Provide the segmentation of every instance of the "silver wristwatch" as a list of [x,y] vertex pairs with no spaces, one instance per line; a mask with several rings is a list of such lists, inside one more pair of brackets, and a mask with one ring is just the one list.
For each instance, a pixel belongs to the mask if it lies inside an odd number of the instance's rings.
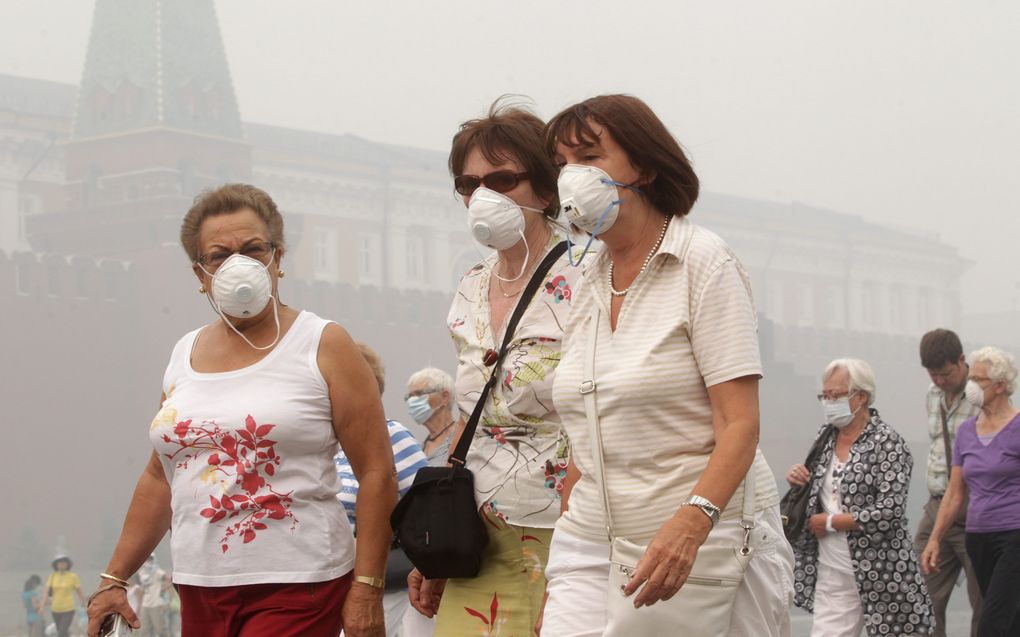
[[681,506],[692,506],[696,507],[704,513],[710,520],[713,528],[719,522],[721,515],[721,510],[709,500],[701,496],[695,495],[691,495],[682,502]]

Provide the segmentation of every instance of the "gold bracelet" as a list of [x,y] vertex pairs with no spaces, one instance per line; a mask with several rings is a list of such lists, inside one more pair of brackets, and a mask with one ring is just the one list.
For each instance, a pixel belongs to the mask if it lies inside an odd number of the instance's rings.
[[102,593],[116,588],[120,588],[126,591],[126,586],[119,583],[114,582],[105,586],[100,587],[90,595],[87,599],[86,604],[86,608],[88,608],[96,596]]
[[355,575],[353,579],[356,582],[362,583],[378,589],[385,589],[385,580],[381,578],[359,575]]
[[125,587],[129,586],[129,582],[125,580],[109,574],[104,572],[105,573],[100,573],[100,577],[104,579],[110,580],[119,583]]

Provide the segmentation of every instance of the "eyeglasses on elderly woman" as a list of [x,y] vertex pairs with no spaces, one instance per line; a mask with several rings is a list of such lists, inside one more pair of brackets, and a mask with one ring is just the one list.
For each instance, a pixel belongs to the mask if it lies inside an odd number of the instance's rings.
[[199,256],[198,263],[211,271],[215,271],[229,258],[234,254],[239,254],[256,260],[260,262],[264,265],[268,265],[275,251],[275,246],[272,242],[258,241],[254,241],[247,244],[238,251],[220,250],[212,251]]
[[817,394],[816,397],[819,402],[828,401],[833,401],[852,396],[859,392],[856,391],[851,391],[840,393],[832,392],[822,392]]

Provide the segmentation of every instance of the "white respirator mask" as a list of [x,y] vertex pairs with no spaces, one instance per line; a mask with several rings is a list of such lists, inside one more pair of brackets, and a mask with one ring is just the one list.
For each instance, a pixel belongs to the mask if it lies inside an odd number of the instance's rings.
[[568,247],[568,255],[571,265],[579,265],[588,251],[595,237],[609,230],[616,223],[622,201],[619,197],[617,187],[623,187],[639,193],[639,189],[614,180],[604,171],[596,167],[576,164],[566,164],[561,170],[557,183],[561,209],[567,221],[589,234],[589,239],[580,258],[575,263],[570,255],[572,251]]
[[[212,276],[212,283],[208,298],[212,306],[230,328],[256,350],[264,350],[272,348],[280,338],[280,325],[277,306],[272,293],[272,280],[266,265],[255,259],[236,253],[225,260]],[[249,340],[228,320],[227,316],[244,319],[256,316],[264,310],[272,300],[277,330],[276,338],[269,346],[257,347]],[[203,267],[203,271],[209,274]]]
[[983,407],[984,403],[984,391],[977,382],[969,379],[966,383],[964,391],[964,398],[975,407],[979,409]]
[[530,248],[527,244],[524,233],[525,225],[523,210],[544,214],[543,210],[520,205],[505,195],[480,186],[472,195],[468,203],[468,218],[469,228],[473,238],[482,245],[497,250],[506,250],[525,240],[526,254],[521,272],[515,277],[508,279],[503,278],[494,273],[501,281],[510,282],[518,280],[523,274],[530,256]]

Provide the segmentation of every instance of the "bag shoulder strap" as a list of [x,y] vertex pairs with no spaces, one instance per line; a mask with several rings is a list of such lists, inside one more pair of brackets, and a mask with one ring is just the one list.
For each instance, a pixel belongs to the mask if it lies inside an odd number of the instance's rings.
[[940,397],[939,404],[941,419],[942,431],[945,453],[945,457],[947,472],[947,483],[952,472],[951,467],[951,458],[952,452],[950,438],[948,431],[948,415],[944,403],[944,399]]
[[[610,543],[615,539],[614,526],[608,490],[605,478],[605,469],[601,430],[597,407],[597,385],[594,372],[594,365],[601,312],[599,304],[595,302],[591,313],[585,354],[584,367],[580,392],[583,397],[593,454],[595,478],[602,495],[605,512],[606,532]],[[741,526],[746,530],[755,528],[754,510],[756,491],[756,479],[753,463],[745,475],[743,483],[743,494],[741,514]]]
[[805,461],[805,467],[810,471],[814,470],[813,466],[821,456],[825,449],[832,435],[834,429],[831,425],[827,425],[825,429],[819,435],[810,450]]
[[580,389],[583,398],[591,442],[595,477],[603,499],[607,537],[611,543],[614,538],[612,514],[604,474],[604,458],[600,425],[597,408],[596,393],[596,382],[594,376],[594,365],[601,310],[597,302],[593,302],[593,306],[589,321],[583,373]]
[[499,375],[499,371],[517,326],[537,290],[554,263],[563,255],[567,248],[567,242],[563,241],[553,247],[538,266],[518,300],[513,313],[506,326],[503,340],[489,380],[484,387],[454,451],[448,458],[449,462],[463,467],[479,421],[487,399]]

